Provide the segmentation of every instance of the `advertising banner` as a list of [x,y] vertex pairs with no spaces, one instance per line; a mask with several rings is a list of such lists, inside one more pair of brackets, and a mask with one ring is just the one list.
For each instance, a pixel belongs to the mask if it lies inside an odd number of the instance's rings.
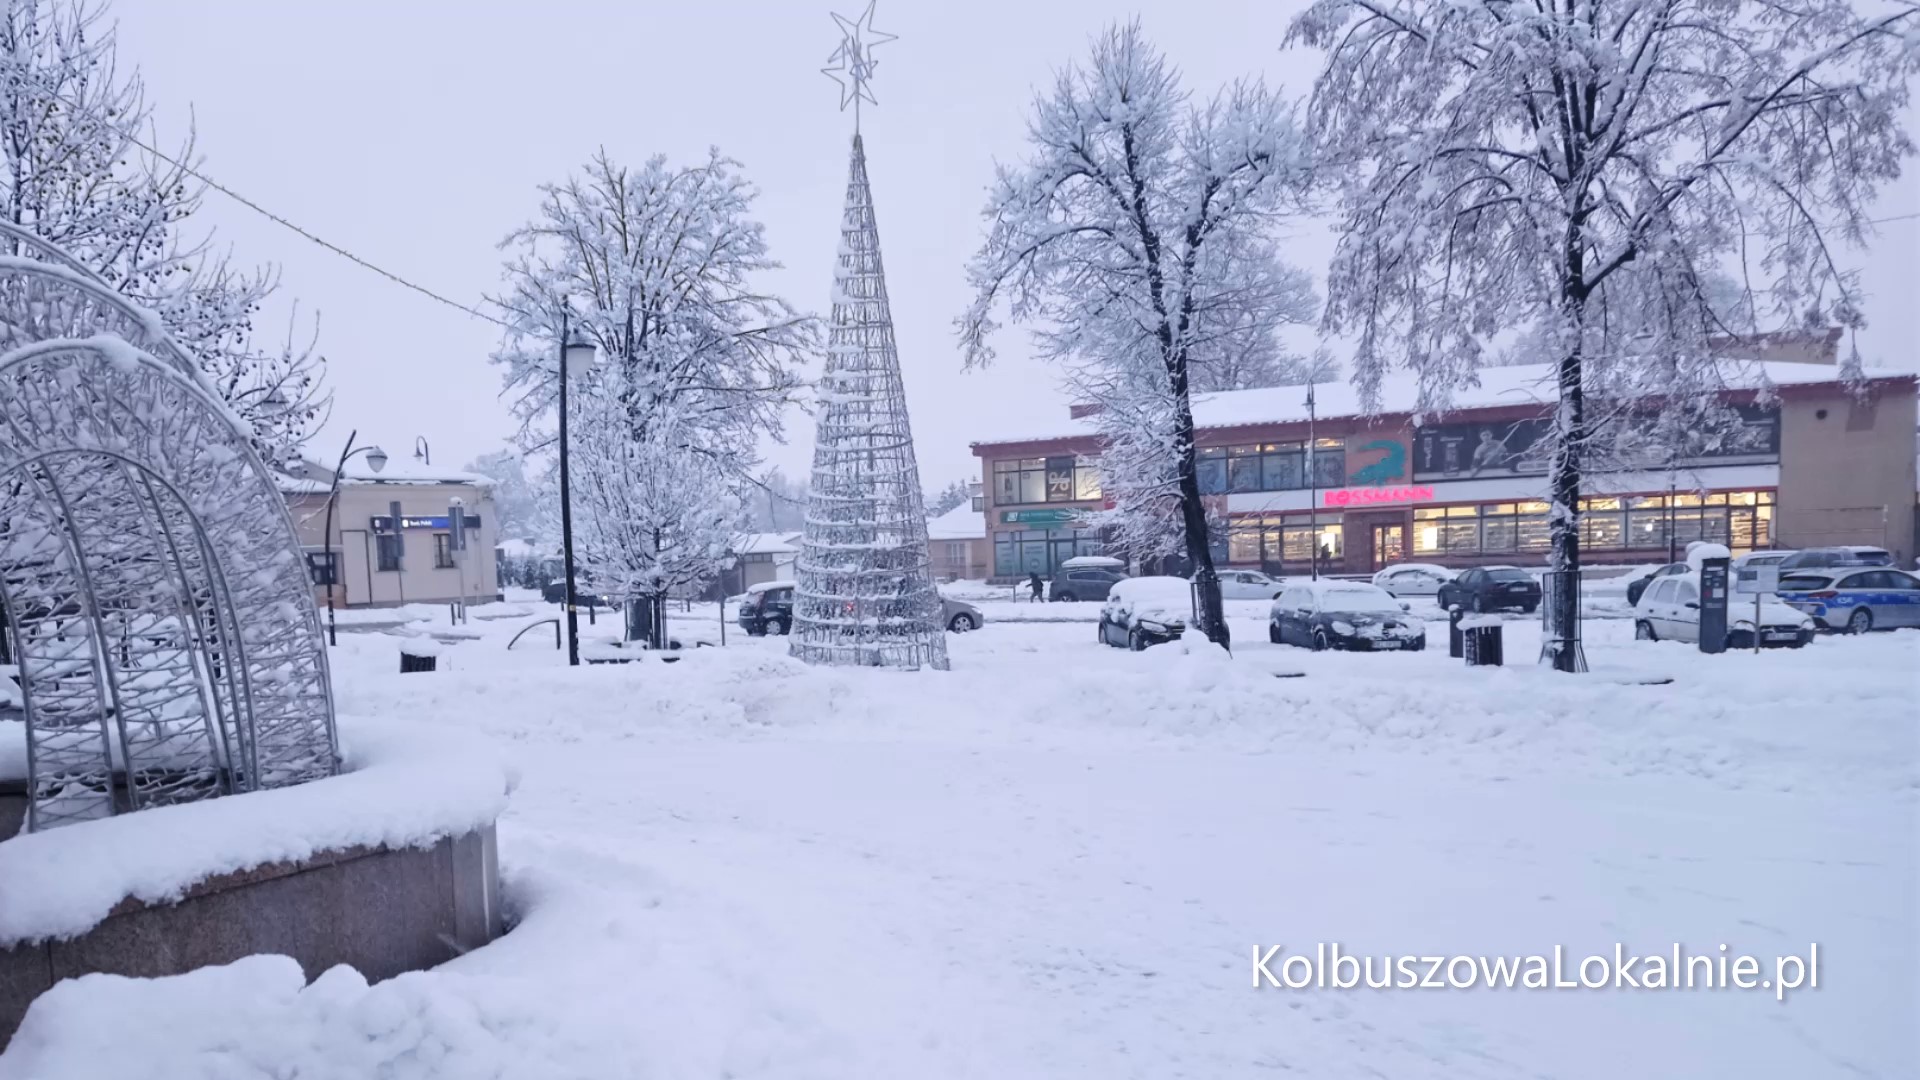
[[[1490,477],[1543,476],[1548,472],[1551,443],[1551,419],[1541,416],[1511,421],[1467,422],[1422,426],[1414,435],[1413,481],[1422,482]],[[1769,463],[1779,461],[1778,409],[1739,405],[1736,422],[1724,430],[1697,434],[1677,459],[1669,462],[1667,453],[1649,433],[1654,418],[1640,415],[1614,427],[1615,435],[1603,429],[1592,441],[1608,468],[1658,469],[1668,467]]]

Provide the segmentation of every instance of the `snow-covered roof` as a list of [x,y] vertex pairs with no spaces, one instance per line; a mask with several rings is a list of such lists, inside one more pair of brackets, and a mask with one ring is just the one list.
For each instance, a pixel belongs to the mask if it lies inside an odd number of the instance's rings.
[[731,545],[731,551],[735,554],[790,554],[799,552],[799,540],[802,534],[798,532],[780,533],[744,533],[735,537]]
[[[1198,394],[1192,398],[1196,427],[1203,430],[1307,421],[1306,385],[1288,386]],[[1544,407],[1554,400],[1556,371],[1550,364],[1484,368],[1479,374],[1479,385],[1455,391],[1448,412],[1529,404]],[[1837,369],[1821,365],[1784,362],[1728,362],[1722,364],[1726,386],[1736,389],[1759,386],[1762,375],[1775,386],[1798,386],[1840,383]],[[1368,416],[1352,382],[1338,381],[1314,386],[1316,416],[1320,421]],[[1381,382],[1379,407],[1371,415],[1412,415],[1419,410],[1419,384],[1414,372],[1389,373]],[[975,446],[1094,437],[1099,433],[1097,416],[1067,419],[1052,430],[978,440]],[[1868,379],[1914,378],[1913,371],[1867,371]]]
[[523,558],[558,555],[557,546],[551,545],[544,548],[533,541],[522,538],[512,538],[503,540],[496,544],[496,551],[502,555],[511,558]]
[[929,520],[927,527],[929,540],[954,540],[981,539],[986,536],[985,513],[972,509],[970,502],[964,502],[947,512]]
[[275,485],[281,493],[290,495],[313,494],[326,495],[330,490],[329,484],[318,480],[293,476],[275,470],[272,475]]
[[355,455],[341,470],[342,483],[408,484],[463,484],[490,488],[495,482],[484,475],[446,467],[435,466],[410,458],[390,457],[381,469],[375,470],[366,460],[365,455]]
[[776,580],[774,581],[762,582],[749,586],[746,591],[749,596],[779,589],[797,589],[797,582],[790,580]]

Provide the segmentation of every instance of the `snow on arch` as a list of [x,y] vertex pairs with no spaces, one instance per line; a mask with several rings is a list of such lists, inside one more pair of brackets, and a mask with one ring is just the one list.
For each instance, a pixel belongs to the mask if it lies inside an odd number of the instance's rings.
[[28,732],[30,830],[129,810],[299,782],[334,773],[338,758],[324,648],[291,519],[244,426],[207,387],[189,359],[159,333],[157,320],[66,263],[0,258],[0,341],[14,347],[0,358],[0,604]]

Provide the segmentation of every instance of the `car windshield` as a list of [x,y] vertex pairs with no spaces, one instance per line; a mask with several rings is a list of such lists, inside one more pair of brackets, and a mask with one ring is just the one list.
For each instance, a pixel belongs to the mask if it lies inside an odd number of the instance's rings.
[[1494,569],[1486,571],[1487,576],[1490,580],[1503,582],[1530,581],[1532,577],[1526,571],[1518,569]]
[[1791,591],[1808,591],[1824,589],[1829,585],[1832,579],[1829,575],[1795,574],[1783,578],[1779,585],[1779,590],[1784,592]]
[[1392,596],[1377,588],[1349,588],[1329,588],[1322,593],[1321,607],[1324,612],[1384,613],[1389,612],[1397,613],[1402,610],[1398,602]]

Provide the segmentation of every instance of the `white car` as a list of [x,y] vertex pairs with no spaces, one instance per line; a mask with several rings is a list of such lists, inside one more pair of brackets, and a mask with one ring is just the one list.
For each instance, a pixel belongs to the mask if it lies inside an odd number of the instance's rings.
[[[1672,640],[1695,643],[1700,640],[1700,579],[1697,570],[1654,579],[1634,605],[1635,637],[1641,640]],[[1813,618],[1770,595],[1762,595],[1758,607],[1760,646],[1799,648],[1813,639],[1816,627]],[[1727,648],[1751,648],[1754,642],[1756,606],[1752,595],[1735,594],[1729,597],[1727,617]]]
[[1283,581],[1258,571],[1236,570],[1224,570],[1219,572],[1223,600],[1271,600],[1277,598],[1285,586]]
[[1192,585],[1186,578],[1166,576],[1148,576],[1123,580],[1114,585],[1100,613],[1099,640],[1103,643],[1141,651],[1150,645],[1177,640],[1183,633],[1192,608]]
[[1373,576],[1372,583],[1396,597],[1419,596],[1436,596],[1442,584],[1456,577],[1456,572],[1448,568],[1433,564],[1415,563],[1402,563],[1387,566]]

